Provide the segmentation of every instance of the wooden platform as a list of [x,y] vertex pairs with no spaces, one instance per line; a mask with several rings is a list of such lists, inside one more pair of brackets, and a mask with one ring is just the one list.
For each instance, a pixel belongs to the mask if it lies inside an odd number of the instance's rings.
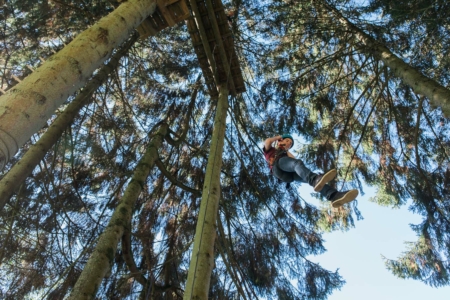
[[157,0],[157,7],[154,13],[142,22],[137,29],[142,39],[154,35],[158,32],[168,27],[174,26],[176,24],[188,18],[190,14],[185,0]]
[[[245,91],[245,85],[235,48],[233,37],[221,0],[210,0],[214,11],[215,20],[211,20],[208,12],[205,0],[191,0],[190,1],[191,10],[194,1],[199,11],[200,17],[194,18],[195,14],[192,14],[187,20],[188,29],[192,39],[194,49],[197,55],[211,96],[218,96],[217,84],[227,83],[231,94],[236,95]],[[202,25],[207,37],[207,42],[212,53],[217,73],[215,79],[213,72],[214,68],[210,64],[201,35],[199,30]],[[221,41],[216,40],[213,28],[214,24],[211,22],[217,22],[220,33],[220,37]],[[223,63],[219,47],[221,43],[226,53],[227,63]],[[228,64],[230,70],[225,70]],[[203,24],[198,24],[200,22]]]
[[211,96],[215,98],[218,94],[218,85],[227,84],[231,95],[236,95],[245,91],[245,86],[241,70],[236,52],[232,33],[221,0],[157,0],[157,7],[154,13],[142,22],[137,29],[142,39],[156,34],[163,29],[174,25],[181,21],[186,20],[188,28],[199,63],[206,81],[207,87]]

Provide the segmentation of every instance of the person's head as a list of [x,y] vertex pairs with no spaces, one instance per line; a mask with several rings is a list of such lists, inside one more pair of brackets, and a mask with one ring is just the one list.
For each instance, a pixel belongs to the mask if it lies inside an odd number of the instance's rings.
[[289,150],[294,144],[294,142],[293,137],[289,134],[283,134],[281,139],[278,143],[278,147],[285,150]]

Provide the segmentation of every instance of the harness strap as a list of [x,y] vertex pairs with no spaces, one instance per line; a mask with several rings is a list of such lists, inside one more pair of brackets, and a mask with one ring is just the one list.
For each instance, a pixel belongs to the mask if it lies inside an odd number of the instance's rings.
[[277,151],[274,157],[274,163],[279,159],[283,157],[287,156],[287,151],[285,150],[277,150]]

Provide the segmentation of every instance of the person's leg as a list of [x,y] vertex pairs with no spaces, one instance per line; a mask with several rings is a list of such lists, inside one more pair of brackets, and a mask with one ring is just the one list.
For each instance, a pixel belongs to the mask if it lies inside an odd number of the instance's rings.
[[314,191],[319,192],[323,189],[325,185],[335,177],[337,173],[335,169],[333,169],[324,174],[317,174],[308,169],[301,160],[288,157],[283,157],[278,160],[277,164],[280,169],[287,172],[294,172],[300,177],[302,182],[305,182],[314,187]]
[[324,197],[329,201],[331,201],[333,207],[336,208],[341,206],[356,199],[358,195],[358,190],[352,190],[340,192],[328,185],[326,184],[320,192],[320,194]]
[[326,183],[320,192],[321,196],[322,196],[329,201],[331,201],[332,198],[338,191],[334,188],[327,184]]
[[287,157],[283,157],[276,162],[273,168],[273,172],[276,177],[286,182],[298,181],[310,184],[316,192],[320,192],[320,194],[328,200],[332,202],[332,206],[336,208],[341,206],[356,199],[359,193],[358,190],[353,189],[353,190],[339,192],[335,189],[327,184],[326,183],[332,180],[336,176],[336,172],[335,168],[322,175],[314,173],[304,166],[303,162],[300,160]]
[[293,181],[304,183],[309,183],[307,182],[300,177],[297,173],[292,173],[293,175]]
[[[358,195],[358,190],[352,190],[339,192],[334,188],[327,184],[326,183],[320,191],[321,196],[331,202],[333,207],[336,208],[341,206],[356,199]],[[302,179],[296,174],[294,174],[294,181],[302,181]]]
[[336,208],[341,206],[356,199],[359,193],[358,190],[354,189],[352,190],[339,192],[339,190],[332,194],[331,198],[329,199],[332,203],[332,206]]
[[277,178],[284,182],[289,183],[293,182],[294,180],[294,175],[296,175],[295,173],[291,172],[286,172],[280,169],[277,165],[277,163],[275,163],[272,169],[273,175]]
[[283,157],[278,160],[276,165],[283,171],[288,172],[295,172],[302,180],[302,181],[307,183],[311,185],[314,179],[317,174],[314,173],[305,166],[301,160],[296,159],[288,157]]

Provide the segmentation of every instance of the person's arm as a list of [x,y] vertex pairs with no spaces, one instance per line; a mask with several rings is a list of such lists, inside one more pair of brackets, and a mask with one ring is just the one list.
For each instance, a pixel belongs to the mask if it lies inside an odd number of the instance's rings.
[[264,143],[264,147],[266,151],[270,150],[272,147],[272,143],[281,139],[282,137],[281,135],[277,135],[277,136],[269,138],[266,139]]
[[293,154],[288,151],[287,152],[287,156],[292,158],[296,158]]

